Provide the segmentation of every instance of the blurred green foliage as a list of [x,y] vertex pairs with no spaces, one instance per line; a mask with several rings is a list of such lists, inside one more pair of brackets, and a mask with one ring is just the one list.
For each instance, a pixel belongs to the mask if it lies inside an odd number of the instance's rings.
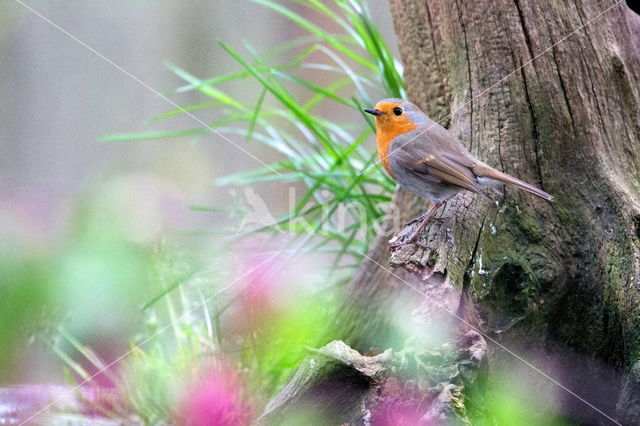
[[[0,245],[0,274],[2,281],[0,288],[0,340],[8,343],[0,345],[0,383],[7,384],[13,383],[25,374],[24,355],[34,351],[40,343],[36,337],[44,337],[47,342],[57,334],[56,328],[60,323],[86,343],[105,341],[121,341],[119,349],[127,348],[123,341],[141,325],[130,322],[132,318],[139,317],[139,308],[148,296],[148,272],[153,256],[152,241],[136,241],[128,230],[140,219],[126,210],[121,201],[128,198],[128,188],[135,182],[125,181],[108,182],[95,189],[91,196],[86,196],[71,210],[71,226],[50,239],[49,243],[35,245],[12,238],[13,243]],[[37,238],[44,239],[44,235],[35,234]],[[1,233],[10,233],[6,228]]]
[[0,383],[9,383],[17,378],[19,370],[15,367],[20,365],[21,358],[29,343],[38,331],[38,324],[47,319],[43,311],[51,297],[52,290],[48,282],[53,269],[50,260],[37,257],[21,257],[0,248],[0,274],[2,281],[0,288],[0,343]]
[[506,371],[497,372],[485,397],[485,404],[484,408],[485,418],[476,420],[494,424],[505,424],[517,426],[522,426],[534,424],[551,424],[561,426],[575,424],[575,422],[567,420],[554,411],[554,404],[559,406],[561,398],[555,393],[548,394],[537,392],[539,388],[533,380],[527,380],[526,376],[522,376],[522,371]]

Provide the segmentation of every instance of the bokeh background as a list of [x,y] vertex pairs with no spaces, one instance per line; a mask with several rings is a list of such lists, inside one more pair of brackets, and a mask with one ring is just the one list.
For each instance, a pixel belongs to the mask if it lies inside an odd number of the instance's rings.
[[[43,413],[42,424],[86,424],[85,419],[65,417],[74,414],[139,420],[146,423],[210,424],[212,410],[231,424],[244,424],[261,413],[267,401],[284,385],[310,347],[319,347],[339,336],[340,290],[361,262],[396,185],[379,167],[360,173],[376,160],[371,118],[358,110],[385,96],[405,97],[394,33],[386,0],[274,1],[289,9],[277,11],[263,6],[270,0],[206,1],[72,1],[0,0],[0,423],[20,423],[52,400],[77,398],[70,390],[80,383],[90,404]],[[503,424],[526,424],[557,412],[558,391],[523,363],[505,369],[505,383],[497,382],[487,408]],[[418,340],[447,353],[448,321],[426,327],[415,322],[416,294],[406,287],[390,300],[384,330],[374,329],[381,347],[397,349]],[[241,71],[241,60],[262,65],[262,54],[289,45],[256,73],[265,78],[261,86],[254,75],[205,86],[223,89],[230,102],[185,89],[186,72],[202,80]],[[274,89],[254,111],[261,138],[229,120],[220,129],[233,143],[214,133],[163,138],[152,135],[201,128],[204,124],[244,114],[243,126],[265,94],[262,85]],[[306,199],[285,226],[272,233],[249,233],[245,226],[284,217],[301,198]],[[322,29],[311,42],[310,33],[282,15],[297,13]],[[216,104],[190,110],[198,119],[177,112],[162,94],[184,108],[215,100]],[[300,110],[277,100],[275,92],[289,94],[304,105]],[[542,355],[531,358],[555,376],[562,371]],[[256,168],[279,162],[283,176]],[[235,60],[217,41],[223,40],[243,59]],[[313,411],[291,421],[313,423]],[[303,57],[304,66],[281,67]]]
[[[64,331],[110,360],[130,349],[133,336],[150,320],[140,310],[164,283],[168,263],[180,271],[180,252],[219,255],[226,251],[226,231],[238,220],[229,209],[242,195],[237,189],[214,186],[215,178],[260,166],[254,160],[213,133],[197,139],[191,137],[125,142],[102,142],[103,135],[119,132],[189,128],[201,126],[188,116],[175,117],[170,123],[151,123],[151,118],[175,107],[97,55],[97,51],[152,88],[164,94],[185,84],[164,65],[171,62],[203,79],[240,69],[216,43],[217,38],[239,47],[247,39],[259,53],[303,34],[301,30],[279,15],[247,1],[68,1],[30,1],[24,3],[96,51],[81,45],[15,0],[0,1],[0,386],[30,383],[64,383],[64,369],[56,341]],[[391,49],[396,49],[392,25],[386,0],[369,1],[370,12]],[[285,211],[288,203],[288,187],[274,182],[253,185],[255,192],[266,195],[270,210]],[[267,164],[279,159],[275,151],[229,136]],[[259,97],[255,85],[235,84],[227,88],[231,97],[250,101]],[[194,91],[169,95],[180,106],[203,101]],[[216,116],[215,108],[194,113],[207,123]],[[189,206],[224,206],[219,212],[194,209]],[[326,110],[328,118],[345,112]]]

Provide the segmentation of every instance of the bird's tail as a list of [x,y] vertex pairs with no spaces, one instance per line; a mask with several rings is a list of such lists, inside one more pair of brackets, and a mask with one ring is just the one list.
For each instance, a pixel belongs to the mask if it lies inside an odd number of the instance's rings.
[[542,190],[534,186],[509,175],[496,170],[485,164],[475,166],[473,172],[480,177],[485,177],[518,187],[539,197],[551,202],[554,200],[553,196]]

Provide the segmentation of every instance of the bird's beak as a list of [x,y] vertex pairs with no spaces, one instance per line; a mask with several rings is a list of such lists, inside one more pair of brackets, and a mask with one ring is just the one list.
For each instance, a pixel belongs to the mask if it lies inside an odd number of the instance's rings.
[[373,108],[374,109],[364,109],[363,111],[367,113],[371,114],[375,116],[381,116],[385,114],[385,113],[377,109]]

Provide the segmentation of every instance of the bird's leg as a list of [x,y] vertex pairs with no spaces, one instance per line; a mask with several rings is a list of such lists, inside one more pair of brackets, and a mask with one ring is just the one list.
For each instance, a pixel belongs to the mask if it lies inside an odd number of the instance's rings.
[[429,209],[428,211],[419,216],[416,217],[408,221],[404,224],[405,227],[409,226],[417,222],[419,222],[423,220],[425,216],[429,213]]
[[421,216],[410,222],[412,223],[418,220],[422,221],[408,239],[402,241],[398,241],[391,243],[391,248],[396,248],[408,244],[412,243],[418,245],[423,248],[427,248],[424,244],[419,241],[421,235],[428,222],[431,220],[437,209],[446,203],[446,201],[442,201],[433,203],[431,207]]
[[[426,215],[432,214],[430,208],[429,210],[421,215],[414,218],[408,221],[403,226],[407,227],[417,222],[421,222],[428,216]],[[432,216],[431,221],[441,223],[447,221],[447,218],[439,218],[433,217]]]
[[444,202],[436,202],[431,206],[427,212],[423,215],[422,220],[416,229],[409,238],[408,242],[417,244],[422,245],[419,240],[427,224],[432,217],[436,211]]

